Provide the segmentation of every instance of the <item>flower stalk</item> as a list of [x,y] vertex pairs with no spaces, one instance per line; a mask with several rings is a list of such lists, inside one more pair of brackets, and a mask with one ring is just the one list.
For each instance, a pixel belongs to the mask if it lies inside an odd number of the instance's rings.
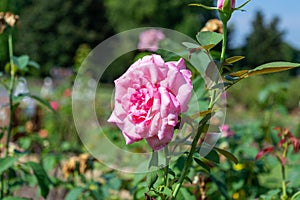
[[[281,165],[282,181],[282,191],[281,200],[287,200],[288,198],[286,190],[286,177],[285,166],[288,148],[288,144],[289,143],[285,142],[282,147],[283,147],[283,151],[281,160],[279,160]],[[284,135],[283,137],[285,137]]]
[[168,147],[167,145],[164,149],[165,155],[165,166],[166,164],[165,169],[164,184],[167,188],[168,186],[168,182],[169,166],[169,159],[170,161],[169,156],[169,152]]
[[184,165],[183,173],[181,173],[181,175],[173,193],[172,198],[172,200],[175,200],[186,176],[192,164],[193,158],[193,156],[197,148],[197,145],[200,138],[201,134],[207,131],[208,127],[206,124],[208,122],[212,115],[212,113],[211,113],[207,115],[199,122],[199,127],[197,131],[197,133],[192,142],[192,146]]
[[[207,122],[208,122],[212,115],[212,113],[207,115],[199,122],[199,127],[196,135],[194,139],[193,138],[192,146],[185,163],[183,171],[173,193],[172,199],[175,200],[178,193],[187,174],[192,164],[193,158],[193,156],[197,148],[197,145],[199,141],[201,134],[207,132],[208,126],[206,126]],[[230,18],[232,13],[234,10],[234,1],[231,2],[233,2],[232,6],[230,3],[230,10],[228,11],[219,10],[221,20],[223,24],[223,34],[222,49],[220,59],[221,66],[220,68],[220,72],[222,75],[222,64],[225,60],[227,41],[227,23]],[[215,91],[213,91],[208,108],[211,109],[215,103],[217,98],[220,96],[216,97]]]
[[10,61],[10,84],[8,93],[9,95],[9,122],[7,130],[6,145],[6,157],[8,156],[9,150],[9,144],[12,130],[13,120],[13,93],[15,82],[15,74],[13,58],[13,45],[12,38],[12,34],[10,31],[8,38],[9,55]]
[[[227,22],[223,22],[223,36],[222,45],[222,49],[220,59],[220,60],[221,65],[225,60],[226,47],[227,43]],[[220,73],[222,73],[222,66],[220,69]]]

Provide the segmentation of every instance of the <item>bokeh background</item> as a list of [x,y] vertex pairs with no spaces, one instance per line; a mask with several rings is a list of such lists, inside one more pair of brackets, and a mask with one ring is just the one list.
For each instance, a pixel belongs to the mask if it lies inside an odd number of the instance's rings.
[[[16,113],[14,127],[13,144],[21,151],[25,149],[30,152],[28,159],[38,161],[42,164],[54,183],[48,199],[62,199],[72,192],[82,199],[143,199],[147,186],[145,177],[113,171],[86,154],[87,152],[77,135],[72,116],[72,88],[76,73],[82,62],[91,50],[107,38],[128,29],[151,26],[167,28],[181,32],[193,38],[204,26],[209,19],[218,18],[217,12],[208,11],[199,7],[188,7],[189,3],[202,3],[208,5],[217,5],[215,0],[174,0],[170,1],[150,0],[33,0],[0,0],[0,11],[10,11],[21,16],[13,35],[14,51],[16,56],[27,55],[40,65],[40,69],[33,69],[23,73],[29,91],[42,96],[50,102],[57,112],[52,113],[36,104],[26,103]],[[262,197],[269,199],[278,197],[280,190],[280,168],[276,158],[268,157],[264,160],[255,161],[256,154],[267,144],[278,144],[277,132],[273,128],[279,126],[289,128],[298,139],[300,135],[300,70],[293,70],[284,73],[252,77],[238,84],[227,92],[227,112],[226,123],[230,128],[230,137],[223,137],[218,144],[238,157],[240,163],[235,165],[221,157],[218,164],[211,164],[212,176],[195,167],[193,172],[206,179],[208,199],[251,199]],[[229,36],[227,56],[242,55],[246,58],[235,64],[232,70],[250,69],[266,62],[282,60],[292,62],[300,62],[300,33],[299,10],[300,2],[293,0],[253,0],[244,8],[246,12],[235,12],[229,24]],[[113,80],[120,76],[133,62],[139,51],[137,50],[121,57],[112,64],[101,79],[101,92],[97,93],[98,106],[96,110],[99,122],[106,122],[111,112],[111,98],[113,90]],[[299,153],[291,156],[288,170],[289,192],[292,193],[300,189]],[[112,142],[125,149],[129,148],[137,152],[143,152],[145,143],[134,144],[129,147],[125,145],[120,131],[115,126],[107,125],[102,128]],[[39,199],[37,190],[30,175],[25,173],[21,182],[15,181],[16,194],[25,197]],[[5,33],[0,35],[0,70],[5,72],[5,66],[8,61],[7,33]],[[184,199],[192,199],[191,194],[197,190],[198,183],[185,185],[189,195]],[[7,120],[5,111],[0,110],[1,122]],[[1,99],[8,96],[4,88],[0,88]],[[84,170],[80,171],[76,163],[83,163]],[[183,169],[181,164],[175,167],[178,173]],[[243,0],[237,0],[237,5],[243,4]],[[91,80],[90,85],[98,84]],[[88,90],[84,95],[89,96]]]

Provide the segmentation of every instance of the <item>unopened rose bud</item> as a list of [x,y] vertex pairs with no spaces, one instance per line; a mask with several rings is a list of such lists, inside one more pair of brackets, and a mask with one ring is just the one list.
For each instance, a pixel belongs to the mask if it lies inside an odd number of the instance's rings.
[[222,10],[227,9],[234,9],[235,7],[235,0],[218,0],[218,1],[217,5],[218,9]]
[[220,17],[223,23],[227,23],[227,22],[230,18],[232,13],[235,9],[235,0],[218,0],[217,5],[218,10],[219,8]]

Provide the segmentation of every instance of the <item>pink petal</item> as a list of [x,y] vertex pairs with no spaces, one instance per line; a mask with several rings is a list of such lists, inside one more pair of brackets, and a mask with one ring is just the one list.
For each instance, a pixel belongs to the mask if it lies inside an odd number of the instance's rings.
[[148,143],[151,147],[152,149],[156,151],[160,150],[166,146],[172,139],[174,130],[170,129],[166,135],[165,133],[165,137],[160,140],[157,136],[152,136],[154,137],[148,138],[146,139]]

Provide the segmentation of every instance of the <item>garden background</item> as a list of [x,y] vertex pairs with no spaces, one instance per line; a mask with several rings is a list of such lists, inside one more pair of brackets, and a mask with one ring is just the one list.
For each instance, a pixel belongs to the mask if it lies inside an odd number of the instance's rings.
[[[20,16],[13,34],[14,55],[27,55],[40,65],[39,69],[31,68],[21,74],[25,79],[29,92],[42,96],[49,101],[56,112],[51,112],[37,104],[33,107],[28,103],[16,111],[11,147],[14,153],[27,151],[24,159],[40,163],[49,177],[43,188],[37,187],[39,179],[32,177],[32,173],[13,169],[10,187],[14,195],[26,198],[42,199],[43,197],[50,199],[143,199],[146,186],[144,175],[137,176],[112,170],[90,156],[78,137],[72,117],[72,86],[77,72],[82,62],[91,50],[104,40],[122,31],[140,27],[163,27],[181,32],[193,38],[195,34],[203,28],[209,19],[218,18],[218,14],[198,7],[189,7],[190,0],[175,1],[107,0],[55,0],[51,1],[27,0],[0,0],[0,11],[10,11]],[[274,144],[278,143],[276,127],[287,127],[298,139],[300,135],[300,71],[296,69],[282,73],[252,77],[246,82],[241,82],[227,92],[227,110],[226,123],[230,128],[231,135],[220,139],[218,144],[233,153],[239,160],[239,164],[232,164],[222,157],[211,166],[211,176],[204,173],[200,176],[205,178],[206,190],[207,199],[252,199],[256,198],[273,199],[280,192],[281,178],[278,174],[281,166],[274,157],[268,157],[255,161],[256,154],[267,144]],[[286,36],[290,30],[281,28],[281,15],[266,18],[266,13],[255,9],[256,1],[254,0],[244,8],[251,7],[252,22],[243,24],[240,20],[233,20],[229,25],[229,33],[227,57],[234,55],[241,55],[246,57],[235,65],[235,71],[244,68],[250,69],[263,63],[280,60],[300,63],[299,45],[286,41]],[[96,110],[99,121],[106,121],[111,114],[110,103],[114,80],[124,73],[134,60],[139,51],[134,51],[117,59],[105,72],[101,79],[101,84],[105,86],[97,95],[100,105]],[[291,154],[287,172],[288,192],[293,193],[300,189],[299,154]],[[0,63],[1,71],[6,71],[5,67],[9,60],[9,54],[7,45],[8,35],[5,31],[0,37]],[[109,133],[110,139],[120,146],[125,146],[120,130],[113,126],[105,126],[104,130]],[[196,198],[200,182],[186,184],[187,192],[185,199]],[[0,117],[2,127],[7,124],[7,113],[1,106]],[[237,39],[244,25],[248,31],[244,39]],[[0,97],[4,100],[7,96],[4,86],[0,90]],[[136,144],[133,148],[142,152],[142,145]],[[210,5],[217,3],[209,0],[200,2]],[[43,192],[48,189],[47,195]],[[250,13],[238,13],[244,15]],[[294,21],[298,18],[290,18]],[[239,41],[237,46],[235,40]]]

